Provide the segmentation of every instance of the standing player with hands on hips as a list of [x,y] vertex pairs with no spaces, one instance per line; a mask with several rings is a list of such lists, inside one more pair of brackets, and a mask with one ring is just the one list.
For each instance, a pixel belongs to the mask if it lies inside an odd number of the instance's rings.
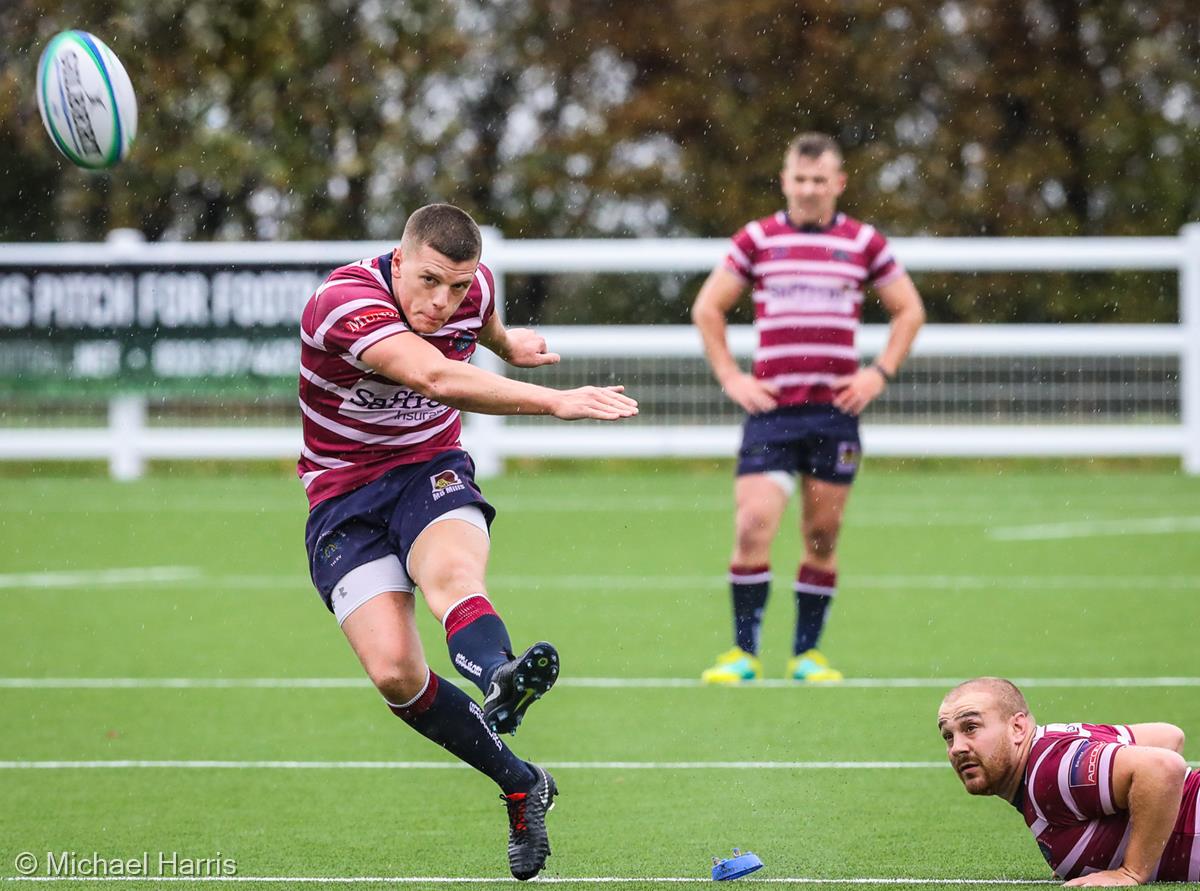
[[[715,376],[725,393],[748,413],[737,463],[735,539],[730,571],[735,646],[701,676],[708,683],[736,683],[760,678],[759,631],[771,580],[770,547],[800,475],[804,555],[794,586],[798,618],[786,675],[798,681],[825,682],[843,678],[816,647],[837,585],[836,543],[847,499],[861,456],[858,417],[894,378],[926,316],[914,283],[893,256],[885,238],[872,227],[837,211],[837,202],[847,183],[839,147],[828,135],[807,132],[792,140],[779,178],[787,209],[746,225],[733,238],[728,257],[706,278],[691,312]],[[892,319],[887,345],[871,365],[860,369],[855,344],[865,285],[871,285]],[[726,317],[748,287],[752,290],[758,346],[751,375],[740,370],[726,342]]]
[[[553,415],[561,419],[617,420],[637,414],[637,404],[618,387],[584,387],[563,391],[512,380],[471,366],[468,362],[479,342],[516,367],[535,367],[560,361],[534,330],[505,328],[495,312],[493,275],[480,261],[482,243],[478,227],[467,213],[450,205],[429,205],[411,214],[398,247],[389,253],[336,269],[311,297],[302,316],[300,394],[304,438],[298,470],[311,504],[305,537],[313,583],[391,711],[419,732],[498,783],[509,814],[509,869],[518,880],[537,876],[550,852],[544,819],[558,790],[550,773],[517,757],[497,734],[515,732],[529,706],[550,689],[559,674],[558,655],[553,645],[540,641],[515,657],[506,627],[487,596],[484,580],[494,510],[475,483],[473,462],[460,445],[460,409],[493,414]],[[483,706],[429,670],[415,625],[415,586],[444,628],[453,666],[485,695]]]

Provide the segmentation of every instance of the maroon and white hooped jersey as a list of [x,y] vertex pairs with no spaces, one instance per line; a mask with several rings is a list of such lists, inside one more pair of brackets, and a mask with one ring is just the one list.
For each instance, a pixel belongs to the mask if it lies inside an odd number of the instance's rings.
[[[443,452],[460,447],[460,411],[427,398],[380,374],[361,361],[362,352],[388,337],[411,331],[391,290],[391,252],[335,269],[310,298],[302,314],[299,399],[303,420],[303,450],[297,466],[312,508],[323,500],[354,490],[398,466],[426,461]],[[439,331],[422,337],[451,359],[467,362],[475,351],[480,330],[494,314],[494,280],[491,271],[481,264],[461,306]]]
[[[1112,788],[1115,754],[1124,746],[1136,744],[1131,730],[1127,725],[1052,724],[1037,727],[1020,794],[1014,805],[1021,811],[1042,853],[1058,878],[1065,879],[1121,866],[1129,838],[1129,813],[1115,807]],[[1185,780],[1183,800],[1173,833],[1150,881],[1200,881],[1200,773],[1191,770]]]
[[865,285],[882,286],[904,274],[904,268],[896,261],[884,236],[872,227],[839,212],[827,228],[811,231],[794,226],[783,212],[749,223],[735,234],[723,265],[751,284],[759,346],[754,355],[753,376],[774,382],[779,388],[778,405],[817,404],[833,402],[832,383],[841,376],[854,373],[859,368],[855,337],[860,321]]

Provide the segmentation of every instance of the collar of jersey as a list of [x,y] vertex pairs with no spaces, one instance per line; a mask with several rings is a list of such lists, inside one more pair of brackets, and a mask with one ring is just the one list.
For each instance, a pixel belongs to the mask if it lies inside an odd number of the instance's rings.
[[823,227],[810,225],[798,226],[791,221],[786,209],[781,212],[783,221],[792,231],[808,234],[822,234],[828,232],[838,225],[842,220],[843,216],[841,212],[835,212],[829,224]]
[[393,289],[391,269],[394,251],[390,251],[377,258],[381,275],[387,287],[390,296],[404,325],[413,333],[417,333],[408,320]]

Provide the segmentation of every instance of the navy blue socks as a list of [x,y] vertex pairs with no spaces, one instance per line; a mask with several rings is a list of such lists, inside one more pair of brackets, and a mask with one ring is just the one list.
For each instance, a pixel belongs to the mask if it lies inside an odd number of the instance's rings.
[[771,576],[769,566],[746,567],[731,566],[729,576],[733,606],[734,622],[734,637],[736,646],[748,653],[757,654],[763,611],[768,598]]
[[480,706],[465,693],[430,672],[423,690],[411,701],[400,705],[388,703],[391,711],[420,733],[495,781],[505,794],[528,791],[536,782],[536,774],[526,763],[515,755],[485,724]]

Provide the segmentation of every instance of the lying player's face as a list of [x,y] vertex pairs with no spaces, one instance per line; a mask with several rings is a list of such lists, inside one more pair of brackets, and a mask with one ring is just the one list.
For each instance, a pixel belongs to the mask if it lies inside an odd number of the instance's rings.
[[985,690],[967,690],[953,699],[944,701],[938,713],[938,726],[947,747],[948,758],[967,791],[974,795],[993,795],[1012,774],[1019,751],[1011,731],[1011,721],[1003,719],[999,708],[992,695]]
[[829,224],[835,212],[837,201],[845,188],[846,177],[836,156],[829,151],[816,158],[807,157],[789,151],[781,175],[781,189],[787,201],[789,218],[796,224]]
[[423,334],[431,334],[442,328],[459,307],[470,289],[479,259],[463,262],[454,261],[427,245],[420,245],[406,251],[403,245],[393,253],[392,269],[396,292],[401,309],[414,331]]

